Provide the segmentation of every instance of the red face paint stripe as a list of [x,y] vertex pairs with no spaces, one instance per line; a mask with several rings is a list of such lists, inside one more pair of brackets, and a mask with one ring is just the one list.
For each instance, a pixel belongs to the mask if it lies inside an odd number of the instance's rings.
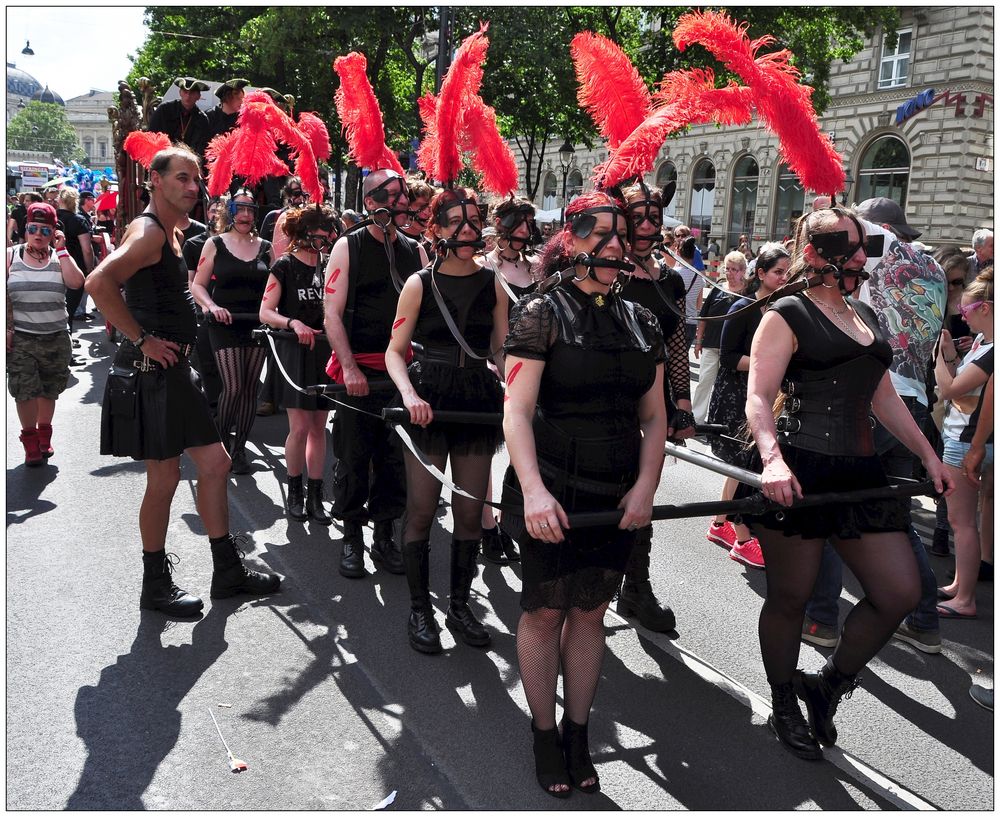
[[520,370],[524,362],[518,362],[511,370],[508,375],[506,383],[509,388],[511,386],[516,376]]
[[267,293],[273,290],[278,285],[276,281],[266,288],[265,293]]
[[205,258],[201,258],[198,263],[198,265],[199,267],[206,262],[207,259]]
[[393,323],[392,328],[394,330],[400,327],[405,322],[406,318],[403,317],[398,319]]
[[335,282],[341,273],[341,268],[336,268],[331,274],[329,278],[327,284],[331,284]]
[[325,288],[325,292],[329,294],[334,294],[336,291],[336,289],[330,286],[326,286]]

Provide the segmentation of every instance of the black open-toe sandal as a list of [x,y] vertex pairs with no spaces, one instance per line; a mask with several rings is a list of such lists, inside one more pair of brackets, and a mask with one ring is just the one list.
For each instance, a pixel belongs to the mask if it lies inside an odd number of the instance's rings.
[[[588,724],[579,725],[573,722],[568,718],[564,716],[562,723],[563,730],[562,741],[566,770],[572,785],[583,793],[592,794],[600,792],[600,782],[595,768],[591,760],[588,739]],[[596,782],[585,786],[577,782],[593,778]]]
[[[554,727],[550,730],[538,731],[532,719],[531,726],[533,737],[533,748],[536,776],[539,785],[548,795],[561,799],[569,798],[571,792],[571,783],[564,764],[562,749],[560,745],[558,729]],[[567,790],[551,790],[551,786],[562,784],[567,786]]]

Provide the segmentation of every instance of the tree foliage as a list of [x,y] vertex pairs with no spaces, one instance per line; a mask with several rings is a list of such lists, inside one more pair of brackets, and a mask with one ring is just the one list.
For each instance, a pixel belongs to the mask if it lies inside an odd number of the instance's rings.
[[8,149],[39,151],[49,153],[55,158],[67,163],[74,161],[82,161],[86,155],[79,143],[77,134],[70,124],[63,108],[60,104],[31,101],[8,123],[6,132]]
[[[268,86],[296,97],[296,109],[316,111],[328,125],[334,150],[331,164],[339,171],[346,153],[332,99],[339,80],[331,69],[334,58],[355,49],[367,55],[369,77],[382,106],[389,147],[408,152],[411,140],[420,137],[416,98],[434,87],[438,7],[326,6],[198,7],[147,7],[145,20],[152,33],[134,58],[129,80],[147,75],[163,91],[178,74],[213,80],[244,77],[257,87]],[[597,135],[587,115],[577,107],[575,78],[568,48],[575,33],[587,29],[604,34],[623,47],[652,86],[668,71],[691,65],[712,65],[723,80],[726,75],[700,45],[680,54],[670,38],[676,21],[690,7],[568,6],[474,6],[457,8],[452,50],[483,21],[490,21],[490,45],[482,91],[485,101],[496,108],[501,128],[525,162],[524,189],[534,198],[542,173],[542,159],[553,140],[592,144]],[[773,48],[789,47],[806,81],[815,86],[814,104],[820,113],[830,103],[827,86],[834,61],[851,59],[878,29],[893,37],[899,14],[894,7],[816,7],[800,6],[725,7],[736,21],[747,21],[751,38],[771,33],[778,40]]]

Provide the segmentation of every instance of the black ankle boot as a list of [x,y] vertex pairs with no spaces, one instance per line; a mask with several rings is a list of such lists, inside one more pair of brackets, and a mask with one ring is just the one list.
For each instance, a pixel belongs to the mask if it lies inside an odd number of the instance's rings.
[[450,601],[446,616],[446,627],[468,645],[480,647],[488,646],[491,641],[491,634],[476,618],[468,604],[472,582],[477,574],[477,558],[479,550],[479,540],[453,540],[451,549],[450,592]]
[[768,718],[768,726],[787,750],[801,758],[809,760],[818,760],[822,758],[822,751],[801,713],[792,683],[788,682],[781,684],[771,684],[772,704],[772,713]]
[[401,575],[405,573],[401,549],[395,540],[393,519],[374,522],[374,533],[371,554],[373,562],[392,574]]
[[300,522],[309,517],[305,507],[303,484],[303,478],[301,474],[295,477],[289,476],[288,481],[287,512],[289,517]]
[[212,579],[210,596],[214,599],[224,598],[240,594],[262,595],[277,592],[280,588],[281,577],[275,575],[271,575],[252,570],[246,567],[242,560],[246,553],[239,546],[249,544],[243,537],[236,537],[230,534],[223,541],[210,543],[214,567]]
[[306,510],[310,520],[322,525],[330,525],[332,520],[323,507],[323,479],[307,479],[307,487]]
[[490,529],[482,528],[481,532],[482,552],[483,558],[489,562],[500,565],[505,565],[510,562],[504,552],[503,543],[499,525]]
[[185,617],[198,615],[203,607],[203,602],[175,585],[172,579],[173,564],[180,560],[173,554],[166,554],[163,550],[154,552],[143,552],[143,575],[140,605],[140,609],[158,610],[172,616]]
[[837,731],[833,719],[838,705],[842,697],[850,697],[860,682],[858,675],[845,675],[837,670],[831,657],[819,673],[804,672],[797,670],[793,677],[794,692],[805,702],[810,724],[820,743],[826,746],[833,746],[837,739]]
[[676,622],[674,613],[668,605],[661,606],[652,590],[649,573],[652,538],[652,525],[640,530],[630,555],[622,588],[617,606],[618,613],[624,617],[637,616],[641,625],[654,632],[666,632],[675,629]]
[[[571,793],[569,776],[566,771],[558,729],[554,726],[548,730],[538,730],[532,719],[531,726],[533,737],[533,751],[535,766],[536,778],[540,787],[549,795],[561,799],[568,798]],[[564,785],[568,787],[564,790],[554,790],[549,788],[556,785]]]
[[364,566],[364,555],[363,530],[360,522],[353,520],[344,520],[343,524],[344,532],[341,557],[339,565],[339,571],[342,576],[349,578],[362,578],[368,575]]
[[[590,755],[588,735],[588,724],[576,724],[564,715],[562,722],[563,731],[562,736],[562,745],[567,773],[573,786],[584,793],[591,794],[600,791],[600,782]],[[583,787],[580,782],[594,777],[595,782]]]
[[402,552],[411,599],[411,609],[408,622],[408,635],[410,646],[417,651],[428,654],[440,653],[442,649],[438,628],[429,596],[429,542],[425,540],[405,543]]

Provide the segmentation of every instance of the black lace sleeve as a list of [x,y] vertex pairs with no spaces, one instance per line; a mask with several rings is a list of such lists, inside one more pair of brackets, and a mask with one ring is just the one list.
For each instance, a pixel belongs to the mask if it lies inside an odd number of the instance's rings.
[[541,360],[547,359],[549,350],[556,340],[557,334],[557,327],[552,305],[546,296],[537,294],[521,298],[511,310],[509,333],[503,347],[505,355],[512,355],[528,359]]
[[642,327],[644,337],[651,347],[651,351],[657,364],[665,362],[668,357],[659,323],[652,311],[638,304],[634,304],[635,313]]

